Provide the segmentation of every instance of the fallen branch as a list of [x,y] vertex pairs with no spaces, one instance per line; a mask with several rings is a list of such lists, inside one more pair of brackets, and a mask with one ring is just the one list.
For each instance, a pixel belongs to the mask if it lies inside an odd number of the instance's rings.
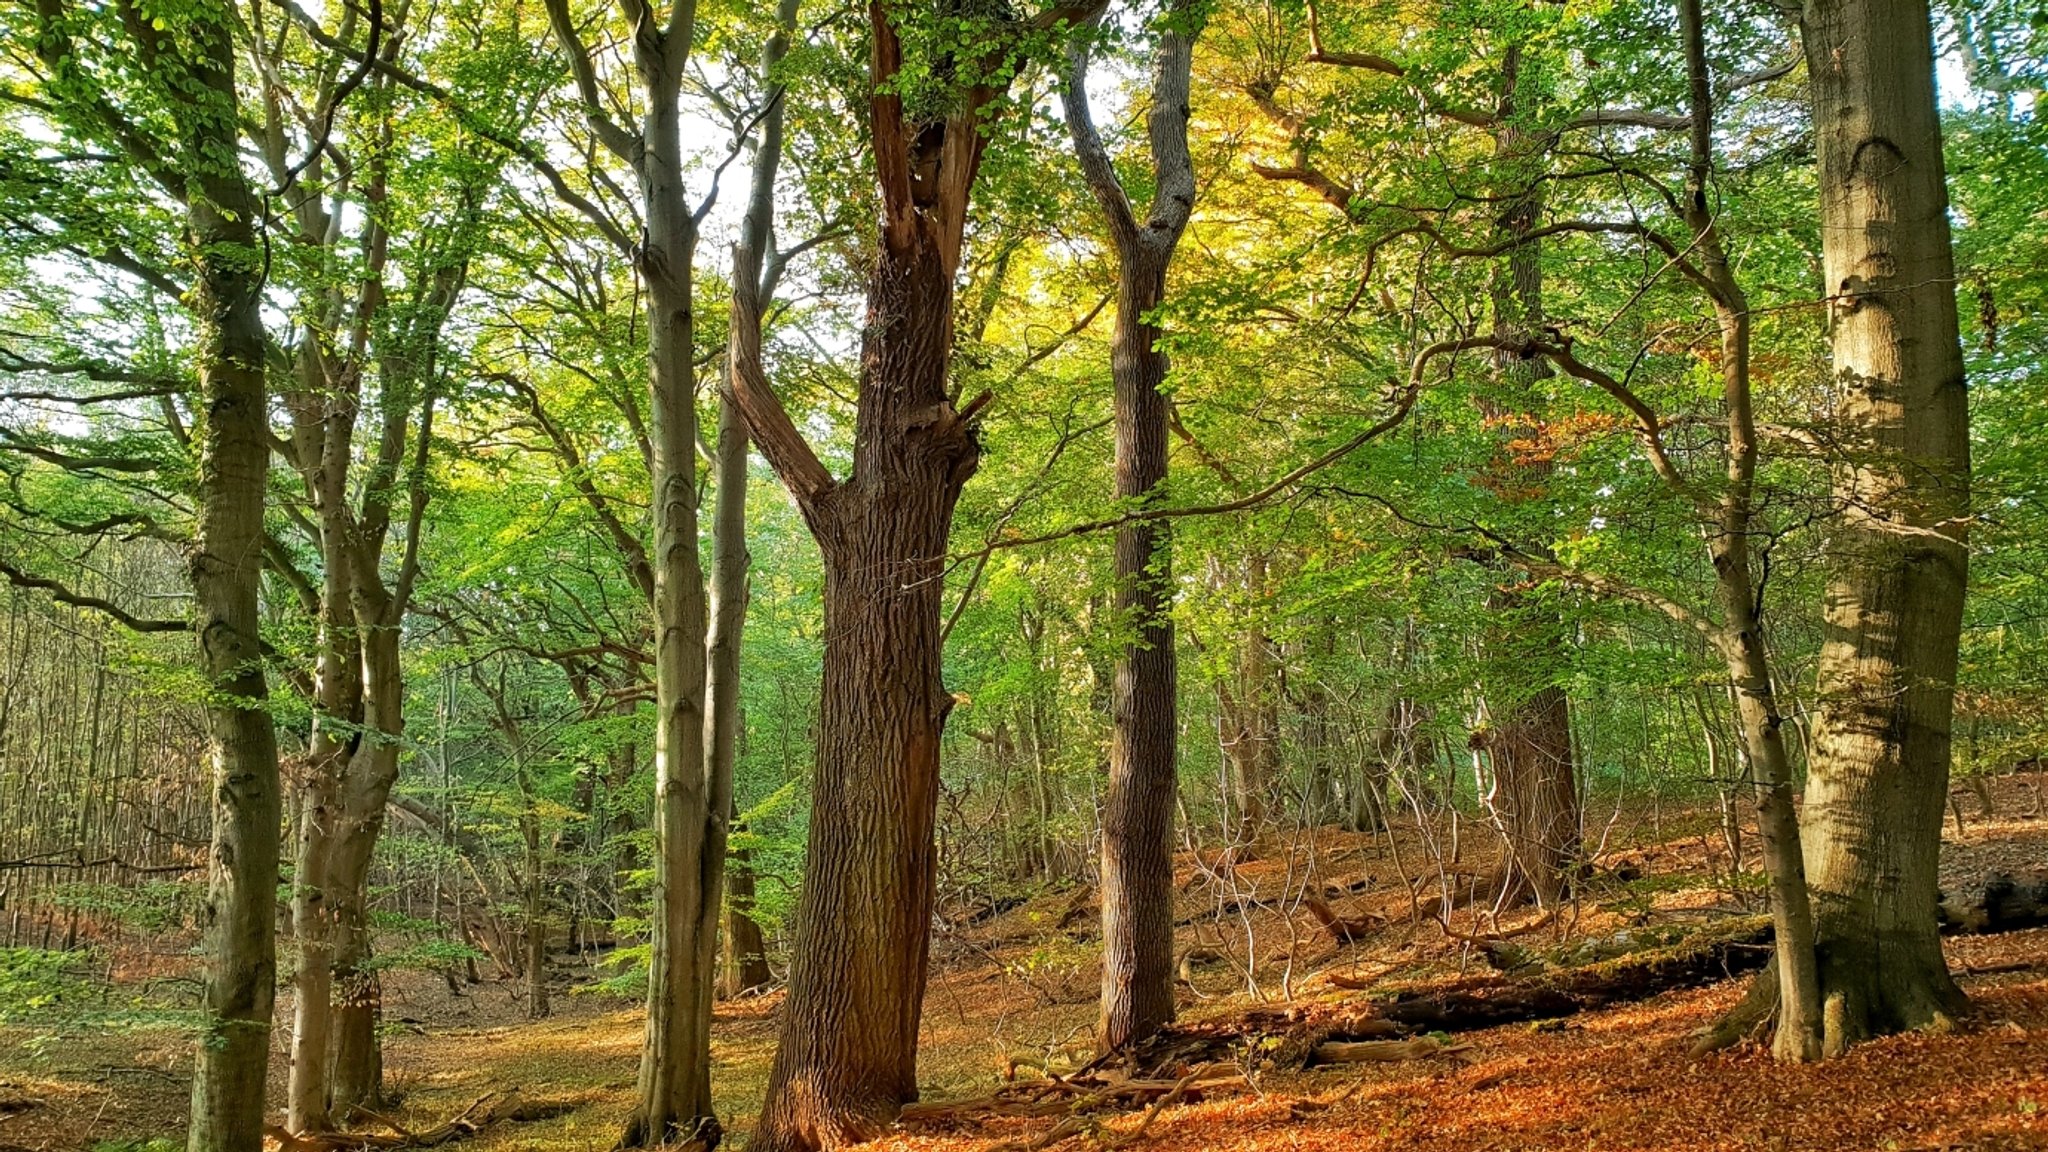
[[2021,877],[2004,871],[1991,875],[1973,896],[1963,900],[1944,899],[1938,910],[1944,934],[1987,934],[2048,925],[2048,871],[2037,871]]
[[1310,1062],[1314,1064],[1337,1064],[1379,1062],[1397,1062],[1429,1058],[1439,1055],[1460,1053],[1472,1049],[1470,1044],[1445,1044],[1429,1036],[1418,1036],[1401,1040],[1330,1041],[1319,1044],[1312,1050]]
[[[989,1151],[1038,1152],[1099,1125],[1104,1114],[1146,1107],[1148,1117],[1212,1085],[1244,1078],[1233,1068],[1207,1064],[1177,1078],[1133,1076],[1091,1068],[1067,1077],[1052,1077],[1045,1081],[1007,1085],[987,1095],[949,1101],[914,1103],[903,1108],[897,1119],[898,1126],[911,1127],[975,1122],[987,1118],[1035,1118],[1063,1115],[1061,1120],[1033,1138],[1000,1144]],[[1143,1134],[1151,1121],[1142,1121],[1137,1132],[1108,1146],[1119,1147]]]
[[1338,915],[1324,899],[1309,896],[1302,901],[1302,905],[1328,934],[1340,945],[1359,942],[1385,923],[1383,918],[1371,914],[1355,917],[1343,917]]
[[1485,980],[1459,989],[1406,994],[1378,1007],[1382,1018],[1414,1028],[1452,1032],[1568,1015],[1613,1004],[1645,999],[1666,991],[1703,985],[1762,968],[1769,957],[1770,918],[1752,916],[1694,934],[1672,944],[1642,949],[1581,966],[1565,968],[1526,978]]
[[553,1118],[574,1110],[578,1104],[565,1101],[523,1101],[515,1090],[483,1095],[451,1119],[432,1128],[416,1132],[406,1130],[390,1119],[379,1117],[380,1122],[392,1129],[392,1133],[344,1132],[294,1134],[278,1126],[266,1126],[266,1137],[275,1142],[279,1152],[357,1152],[368,1149],[402,1149],[436,1147],[472,1137],[499,1122],[529,1122]]

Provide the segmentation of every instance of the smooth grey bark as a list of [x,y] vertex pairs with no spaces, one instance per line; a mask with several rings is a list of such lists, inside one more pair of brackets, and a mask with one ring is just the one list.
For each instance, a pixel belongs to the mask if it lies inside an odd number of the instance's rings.
[[[651,823],[655,848],[650,974],[645,1035],[635,1092],[636,1104],[619,1141],[623,1147],[675,1142],[717,1143],[720,1131],[710,1097],[709,1001],[717,902],[727,815],[716,799],[705,767],[707,596],[698,545],[696,382],[693,369],[693,263],[699,232],[685,186],[680,97],[695,32],[695,0],[675,0],[664,18],[636,0],[621,0],[619,11],[631,33],[628,51],[640,90],[641,119],[636,131],[618,124],[567,0],[546,0],[551,29],[568,60],[587,122],[599,145],[635,170],[644,230],[636,243],[597,213],[592,219],[634,262],[646,292],[649,375],[648,457],[653,504],[654,545],[637,577],[648,592],[655,633],[655,800]],[[622,550],[631,558],[640,549],[629,539]]]
[[[1177,674],[1173,626],[1170,528],[1156,519],[1120,527],[1114,543],[1116,625],[1121,636],[1111,691],[1112,731],[1102,829],[1100,898],[1104,941],[1097,1043],[1106,1052],[1146,1040],[1174,1017],[1172,842],[1177,766]],[[1117,316],[1112,342],[1117,498],[1140,505],[1157,500],[1168,471],[1168,405],[1161,388],[1169,366],[1154,314],[1165,298],[1167,269],[1195,205],[1196,183],[1187,141],[1195,4],[1175,3],[1164,14],[1154,54],[1148,134],[1156,193],[1141,224],[1093,122],[1087,99],[1088,46],[1074,44],[1062,93],[1069,133],[1084,177],[1103,215],[1118,261]]]
[[187,20],[160,60],[179,108],[186,224],[197,275],[191,300],[198,325],[198,368],[203,416],[196,492],[198,523],[189,557],[200,668],[207,681],[208,757],[214,784],[213,825],[202,927],[201,1034],[196,1053],[187,1141],[190,1152],[255,1152],[260,1149],[275,981],[275,906],[281,819],[277,749],[267,698],[258,615],[266,480],[270,451],[268,434],[256,198],[235,160],[240,139],[234,48],[227,21]]
[[[740,703],[742,637],[749,595],[748,574],[751,560],[746,541],[748,438],[744,416],[729,387],[721,390],[713,466],[715,495],[707,697],[706,760],[712,798],[729,823],[734,814],[734,777],[743,722]],[[760,72],[769,103],[762,115],[741,235],[733,250],[727,376],[743,369],[761,373],[763,311],[781,275],[782,259],[769,259],[774,246],[774,190],[783,147],[785,103],[776,72],[786,54],[798,7],[797,0],[779,0],[775,30],[762,50]],[[747,938],[737,951],[728,950],[725,977],[729,994],[765,983],[760,931],[748,917],[753,897],[753,875],[748,870],[743,893],[736,885],[727,920]],[[719,875],[711,878],[713,896],[704,906],[704,972],[717,966],[715,949],[727,834],[718,836]],[[709,1017],[711,984],[706,981],[702,1011]]]
[[1969,503],[1968,420],[1929,11],[1924,0],[1808,0],[1801,18],[1813,105],[1832,362],[1838,397],[1833,493],[1843,512],[1830,537],[1835,554],[1826,594],[1818,679],[1821,705],[1805,802],[1807,875],[1815,913],[1826,1053],[1837,1054],[1865,1037],[1951,1021],[1965,1003],[1942,958],[1935,911],[1940,829],[1949,776],[1955,679],[1968,562],[1965,544]]

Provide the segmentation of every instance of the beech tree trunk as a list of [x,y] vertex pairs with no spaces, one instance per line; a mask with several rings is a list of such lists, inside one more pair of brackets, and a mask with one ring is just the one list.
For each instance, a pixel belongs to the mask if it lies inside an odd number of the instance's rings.
[[188,1134],[190,1152],[257,1152],[261,1147],[275,980],[275,910],[281,814],[277,749],[263,672],[258,609],[269,440],[265,384],[265,340],[260,313],[260,248],[253,231],[259,207],[234,159],[240,138],[233,45],[228,22],[201,18],[182,21],[175,38],[184,58],[164,61],[179,70],[180,124],[191,169],[186,176],[186,217],[197,273],[192,305],[199,329],[198,369],[203,412],[196,492],[198,523],[189,558],[199,665],[207,681],[208,756],[213,780],[213,825],[202,927],[201,1035],[197,1044]]
[[[296,839],[291,904],[295,965],[291,1061],[287,1084],[287,1129],[295,1133],[332,1131],[330,1059],[334,1045],[333,974],[337,945],[345,931],[339,921],[345,897],[332,876],[334,858],[344,838],[340,794],[361,733],[363,718],[362,652],[351,603],[355,568],[347,559],[355,540],[347,487],[356,404],[340,394],[315,336],[299,349],[297,390],[287,401],[293,417],[293,440],[310,501],[317,511],[322,571],[316,618],[318,652],[314,680],[314,729],[296,799]],[[325,229],[323,213],[311,226]]]
[[[656,698],[655,874],[647,1031],[638,1080],[638,1103],[623,1144],[658,1144],[674,1138],[716,1140],[717,1122],[711,1107],[709,1071],[709,989],[707,911],[717,908],[717,874],[721,872],[726,811],[713,805],[705,764],[706,602],[697,538],[696,432],[691,265],[697,234],[684,201],[675,78],[656,76],[648,82],[667,98],[649,104],[642,174],[648,212],[648,251],[642,261],[649,300],[655,542],[653,549]],[[651,67],[680,70],[680,62],[663,59]]]
[[[744,722],[740,702],[742,640],[749,595],[750,556],[745,539],[749,444],[745,418],[729,384],[721,393],[713,466],[715,495],[707,698],[706,757],[714,803],[720,804],[729,822],[734,818],[734,778]],[[728,382],[741,365],[760,370],[763,312],[781,274],[781,260],[771,260],[775,185],[783,144],[784,102],[778,95],[763,117],[740,240],[734,249],[727,365]],[[725,908],[724,962],[718,966],[722,994],[729,998],[770,982],[760,928],[751,918],[755,880],[743,849],[725,863],[730,894]],[[797,0],[779,0],[776,30],[762,50],[761,76],[769,79],[784,56],[797,11]],[[705,925],[703,942],[714,943],[716,921]],[[709,972],[719,957],[707,948],[703,963]],[[713,902],[705,911],[715,917],[719,905]],[[710,1013],[709,986],[703,1012]],[[721,836],[719,847],[723,854],[727,837]]]
[[[1121,637],[1111,691],[1112,731],[1102,829],[1100,896],[1104,944],[1097,1043],[1106,1052],[1145,1040],[1174,1017],[1172,846],[1177,760],[1177,674],[1173,625],[1170,529],[1162,519],[1129,523],[1116,532],[1114,548],[1116,626]],[[1176,4],[1158,38],[1148,129],[1157,191],[1147,220],[1141,227],[1092,121],[1086,95],[1088,52],[1082,43],[1072,48],[1063,98],[1069,129],[1084,176],[1105,218],[1118,259],[1117,316],[1112,346],[1115,434],[1115,492],[1121,501],[1143,505],[1156,501],[1168,470],[1168,406],[1161,389],[1169,365],[1152,315],[1164,300],[1168,266],[1191,213],[1196,190],[1186,138],[1193,30],[1173,26],[1188,8]]]
[[1827,1054],[1837,1054],[1864,1037],[1946,1022],[1961,1010],[1964,998],[1946,969],[1937,934],[1936,867],[1948,781],[1955,673],[1968,565],[1964,542],[1969,500],[1968,414],[1954,293],[1954,277],[1929,12],[1925,0],[1808,0],[1802,19],[1813,104],[1833,365],[1839,400],[1832,487],[1844,511],[1829,535],[1836,553],[1826,596],[1819,678],[1820,713],[1805,804],[1807,878],[1813,894]]

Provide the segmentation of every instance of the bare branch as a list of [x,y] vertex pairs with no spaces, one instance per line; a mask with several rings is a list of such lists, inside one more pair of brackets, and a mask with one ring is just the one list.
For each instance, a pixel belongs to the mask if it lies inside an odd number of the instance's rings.
[[57,581],[33,575],[0,558],[0,576],[13,586],[47,592],[56,602],[101,613],[130,630],[140,633],[184,632],[190,629],[189,622],[182,620],[152,619],[139,617],[105,599],[76,592]]

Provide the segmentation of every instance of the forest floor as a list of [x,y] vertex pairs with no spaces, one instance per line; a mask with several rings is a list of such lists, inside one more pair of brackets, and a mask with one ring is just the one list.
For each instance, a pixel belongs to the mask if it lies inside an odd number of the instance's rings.
[[[1553,1021],[1460,1033],[1462,1051],[1399,1063],[1275,1069],[1246,1054],[1244,1079],[1216,1085],[1152,1116],[1109,1113],[1060,1148],[1116,1148],[1145,1124],[1139,1148],[1161,1152],[1202,1149],[1483,1150],[2048,1149],[2048,928],[1948,940],[1949,959],[1976,1010],[1960,1030],[1881,1039],[1819,1066],[1781,1067],[1750,1045],[1694,1060],[1687,1039],[1737,1002],[1744,982],[1732,979]],[[1481,955],[1431,915],[1446,874],[1487,871],[1470,827],[1463,863],[1439,869],[1424,836],[1410,829],[1388,839],[1308,831],[1262,843],[1250,859],[1220,869],[1214,852],[1181,856],[1180,946],[1217,952],[1182,988],[1182,1021],[1217,1025],[1360,1005],[1369,994],[1335,986],[1332,976],[1405,987],[1448,986],[1488,970]],[[552,1018],[527,1022],[516,982],[477,984],[455,997],[436,976],[395,974],[387,989],[387,1083],[401,1098],[393,1119],[417,1131],[501,1091],[572,1106],[553,1120],[496,1124],[458,1149],[593,1152],[610,1149],[629,1106],[640,1038],[640,1011],[617,1000],[559,989]],[[1087,1060],[1097,976],[1092,910],[1070,889],[959,923],[936,934],[918,1071],[926,1101],[981,1096],[1036,1066],[1069,1067]],[[41,1038],[0,1031],[0,1152],[180,1147],[190,1053],[183,1037],[147,1029]],[[1506,915],[1496,924],[1459,909],[1450,921],[1459,934],[1524,929],[1514,942],[1538,950],[1562,936],[1597,939],[1736,912],[1756,901],[1754,876],[1732,879],[1712,812],[1634,808],[1608,824],[1596,874],[1559,916]],[[1964,830],[1949,825],[1942,866],[1945,891],[2048,865],[2047,779],[2011,776],[1997,783],[1998,817],[1974,818],[1975,798],[1963,796]],[[718,1007],[716,1104],[736,1148],[754,1122],[773,1050],[779,993]],[[1035,1139],[1060,1117],[968,1121],[890,1134],[875,1149],[958,1152]],[[1384,916],[1386,925],[1341,948],[1299,904],[1303,893],[1323,893],[1343,917]],[[284,1033],[279,1029],[273,1091],[282,1085]]]

